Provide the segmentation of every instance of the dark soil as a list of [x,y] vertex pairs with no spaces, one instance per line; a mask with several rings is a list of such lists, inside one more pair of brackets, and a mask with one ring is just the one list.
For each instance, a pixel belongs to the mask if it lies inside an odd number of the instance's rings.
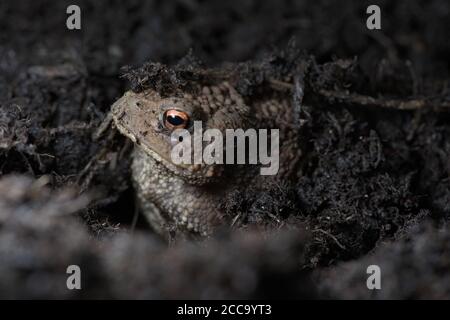
[[[367,2],[361,1],[346,2],[312,1],[77,1],[82,9],[82,31],[69,31],[65,27],[67,1],[15,1],[0,3],[0,281],[0,298],[435,298],[450,298],[450,239],[448,222],[450,218],[450,40],[450,4],[446,1],[377,1],[382,10],[382,31],[369,31],[365,26]],[[198,242],[177,242],[169,246],[153,234],[142,217],[137,217],[129,169],[132,144],[111,129],[98,138],[95,134],[111,105],[126,89],[140,90],[150,85],[164,94],[179,87],[188,88],[192,81],[210,80],[212,69],[230,73],[238,91],[250,100],[256,92],[291,74],[304,91],[299,135],[305,155],[295,184],[268,185],[264,190],[233,194],[221,203],[229,216],[239,216],[232,228],[225,228],[211,239]],[[75,264],[83,270],[83,291],[66,289],[66,267]],[[382,290],[368,291],[366,267],[374,263],[382,269]],[[295,102],[299,90],[291,90]]]

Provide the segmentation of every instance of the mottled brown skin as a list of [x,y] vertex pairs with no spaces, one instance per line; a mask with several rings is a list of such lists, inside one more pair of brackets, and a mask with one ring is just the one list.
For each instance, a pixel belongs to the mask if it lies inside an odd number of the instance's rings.
[[[119,131],[135,143],[135,150],[133,154],[132,175],[140,207],[150,224],[157,232],[166,236],[172,231],[205,236],[211,234],[216,226],[228,222],[218,206],[229,192],[254,186],[262,187],[270,179],[282,180],[291,177],[300,155],[297,139],[298,128],[292,108],[290,94],[274,92],[246,102],[229,83],[223,82],[209,87],[198,87],[197,93],[178,92],[171,97],[162,97],[157,92],[150,89],[139,93],[129,91],[112,106],[112,114],[114,122]],[[274,176],[260,176],[258,165],[175,165],[171,160],[170,154],[173,144],[170,140],[171,130],[164,126],[162,116],[167,109],[182,110],[188,114],[191,121],[202,121],[203,129],[216,128],[223,132],[227,129],[248,128],[278,128],[280,132],[280,164],[278,174]]]

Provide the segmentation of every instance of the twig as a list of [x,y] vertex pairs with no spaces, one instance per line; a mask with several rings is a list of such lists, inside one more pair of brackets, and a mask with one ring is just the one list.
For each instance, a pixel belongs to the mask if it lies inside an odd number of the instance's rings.
[[[344,92],[333,90],[320,89],[318,93],[328,99],[335,99],[344,102],[364,106],[370,106],[396,110],[407,110],[405,111],[417,110],[425,108],[431,108],[437,111],[450,111],[450,101],[442,101],[434,103],[426,98],[420,99],[390,99],[376,98],[355,93]],[[297,90],[293,84],[274,79],[270,79],[269,82],[274,90]]]
[[330,238],[334,240],[334,241],[341,249],[346,250],[347,250],[345,246],[341,244],[337,238],[333,235],[326,231],[322,229],[317,229],[313,230],[313,232],[317,232],[317,231],[329,236]]
[[[319,94],[330,99],[335,99],[344,101],[349,103],[362,105],[367,106],[372,106],[385,108],[389,109],[406,110],[416,110],[421,109],[427,107],[434,107],[429,102],[424,99],[413,99],[409,100],[391,99],[381,99],[362,95],[353,93],[351,94],[343,92],[322,89],[319,90]],[[443,103],[440,108],[449,108],[450,104]]]

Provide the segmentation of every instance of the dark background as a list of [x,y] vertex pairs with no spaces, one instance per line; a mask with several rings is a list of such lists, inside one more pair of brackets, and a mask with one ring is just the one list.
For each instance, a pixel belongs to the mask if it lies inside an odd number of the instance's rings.
[[[7,1],[0,2],[0,297],[7,298],[261,298],[273,297],[307,298],[450,298],[450,233],[447,228],[450,211],[450,124],[449,120],[450,4],[446,1],[268,1]],[[244,217],[232,228],[203,243],[176,243],[169,248],[152,234],[142,218],[134,226],[134,198],[129,177],[130,145],[117,135],[96,141],[91,137],[114,101],[130,86],[121,76],[125,65],[137,67],[148,60],[172,65],[190,51],[207,65],[219,67],[224,62],[258,61],[271,53],[285,50],[294,38],[298,49],[314,62],[306,81],[304,113],[308,121],[300,133],[308,159],[308,169],[295,185],[270,186],[263,192],[249,191],[223,200],[227,213]],[[377,105],[363,106],[326,98],[317,94],[322,87],[377,97],[380,103],[388,99],[426,101],[428,107],[412,111],[388,110]],[[79,264],[83,271],[83,291],[67,291],[65,268],[70,264]],[[367,265],[379,264],[383,273],[382,291],[371,292],[365,287]],[[78,4],[82,11],[82,31],[70,31],[65,28],[67,5]],[[379,4],[382,14],[382,31],[366,30],[367,5]]]

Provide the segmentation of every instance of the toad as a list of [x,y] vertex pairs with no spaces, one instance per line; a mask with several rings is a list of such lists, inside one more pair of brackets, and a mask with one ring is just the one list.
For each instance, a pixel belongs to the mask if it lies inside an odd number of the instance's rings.
[[[261,187],[271,179],[281,180],[292,178],[296,166],[300,157],[300,149],[298,145],[298,125],[293,106],[292,95],[276,90],[272,90],[250,97],[242,97],[228,81],[222,81],[209,85],[193,84],[189,91],[181,89],[164,95],[153,89],[146,89],[139,92],[128,91],[112,105],[112,118],[117,129],[124,135],[133,141],[135,145],[132,164],[132,179],[141,211],[156,232],[166,236],[172,232],[204,236],[212,234],[215,228],[220,225],[230,223],[230,219],[221,210],[220,203],[231,193],[251,187]],[[204,129],[214,128],[223,132],[227,129],[270,128],[279,129],[279,169],[276,175],[259,175],[259,165],[243,164],[177,164],[172,161],[171,152],[174,145],[173,131],[177,129],[191,130],[194,121],[200,121]]]

